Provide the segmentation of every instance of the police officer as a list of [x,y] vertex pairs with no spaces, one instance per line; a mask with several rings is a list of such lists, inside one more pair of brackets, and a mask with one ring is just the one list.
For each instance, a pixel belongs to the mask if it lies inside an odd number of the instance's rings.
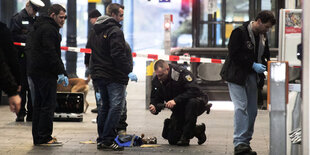
[[[25,43],[26,41],[27,36],[30,31],[33,31],[33,25],[37,13],[40,8],[45,6],[43,2],[40,0],[30,0],[26,3],[26,7],[22,10],[14,15],[11,20],[10,27],[11,32],[12,30],[13,37],[13,41],[16,42],[20,42]],[[18,59],[20,67],[21,75],[21,90],[20,95],[22,99],[20,112],[17,116],[16,121],[21,121],[22,122],[24,121],[24,117],[27,113],[27,115],[26,121],[32,121],[32,106],[31,101],[32,101],[28,83],[27,79],[26,62],[26,57],[24,47],[18,46],[17,45],[18,53]],[[26,102],[28,102],[27,105],[27,112],[25,108]],[[27,99],[28,96],[28,101]]]
[[152,83],[151,101],[149,109],[152,114],[157,115],[161,110],[164,102],[166,102],[163,106],[172,110],[172,114],[170,118],[165,120],[164,124],[164,128],[162,134],[163,138],[168,139],[170,145],[188,146],[190,141],[194,136],[198,138],[198,143],[199,145],[203,144],[206,140],[205,129],[205,124],[203,123],[200,125],[196,125],[197,117],[203,113],[208,108],[208,98],[206,94],[204,94],[198,86],[195,78],[190,71],[180,66],[173,64],[168,64],[163,60],[158,60],[154,66],[156,76],[153,78]]

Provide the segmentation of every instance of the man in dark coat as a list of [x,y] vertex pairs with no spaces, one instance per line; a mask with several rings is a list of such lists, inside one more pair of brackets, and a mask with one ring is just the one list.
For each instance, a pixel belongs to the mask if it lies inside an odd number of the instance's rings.
[[257,89],[263,87],[264,83],[264,72],[266,69],[267,62],[270,58],[268,42],[266,33],[276,22],[274,15],[271,11],[262,11],[256,17],[255,21],[247,22],[233,31],[230,37],[228,48],[229,52],[222,69],[221,74],[222,78],[228,82],[229,92],[234,105],[234,138],[233,142],[235,147],[233,152],[237,155],[246,154],[256,155],[256,152],[250,147],[250,143],[254,130],[254,125],[257,114]]
[[200,125],[196,125],[197,117],[207,110],[208,106],[208,99],[207,95],[203,93],[197,84],[196,78],[192,74],[191,72],[184,68],[180,66],[173,64],[168,64],[162,60],[158,60],[154,65],[155,72],[156,76],[155,76],[152,81],[151,102],[149,108],[149,109],[152,114],[157,115],[161,110],[165,101],[165,107],[172,110],[172,114],[170,118],[165,120],[164,125],[163,133],[162,134],[163,138],[168,139],[169,144],[174,145],[184,146],[188,146],[190,141],[194,136],[198,138],[198,143],[199,145],[203,144],[206,140],[205,129],[205,124]]
[[20,84],[20,73],[18,68],[17,53],[16,49],[13,47],[13,43],[10,31],[9,30],[4,23],[0,22],[0,36],[2,36],[2,38],[0,41],[0,90],[3,90],[8,96],[9,103],[11,111],[16,113],[17,115],[21,107],[20,106],[21,99],[18,93],[18,88]]
[[126,45],[123,32],[120,28],[122,26],[118,23],[123,19],[124,6],[114,3],[108,5],[106,10],[108,16],[102,16],[98,18],[94,26],[95,35],[90,36],[90,45],[92,52],[90,63],[90,73],[93,80],[99,90],[102,102],[100,104],[98,108],[97,125],[98,134],[97,143],[97,149],[125,150],[124,148],[117,145],[117,144],[114,140],[117,134],[115,130],[120,118],[125,97],[125,90],[129,80],[128,75],[132,70],[131,57],[126,51]]
[[[88,17],[91,24],[94,25],[97,20],[97,18],[101,16],[101,13],[96,9],[89,11],[89,15]],[[87,53],[85,53],[84,59],[84,63],[86,68],[85,77],[91,76],[89,74],[89,62],[91,54]],[[96,85],[93,83],[94,90],[95,94],[96,101],[96,105],[98,105],[100,101],[100,96],[99,91]],[[91,28],[88,38],[92,35],[94,35],[95,32],[93,28]],[[88,39],[86,44],[86,48],[91,48],[90,45],[90,39]],[[97,106],[96,108],[92,109],[91,112],[96,113],[98,112]]]
[[48,10],[48,16],[39,17],[34,24],[34,31],[30,33],[26,43],[26,51],[30,59],[28,69],[28,73],[34,84],[35,94],[35,98],[33,110],[33,117],[32,128],[33,140],[35,145],[56,146],[60,146],[63,144],[55,139],[51,136],[53,131],[53,118],[56,105],[56,93],[57,83],[63,83],[66,87],[68,84],[68,78],[65,76],[66,72],[61,57],[60,42],[61,44],[61,35],[59,34],[59,30],[64,24],[66,17],[66,10],[60,4],[53,4]]
[[[10,30],[12,31],[13,36],[13,40],[14,42],[18,42],[25,43],[26,41],[27,36],[30,31],[33,31],[33,24],[35,20],[38,10],[42,7],[44,7],[44,3],[40,0],[30,0],[26,3],[26,7],[22,10],[14,15],[11,20],[10,26]],[[18,50],[18,56],[19,66],[21,74],[21,88],[20,95],[22,99],[21,105],[21,109],[16,119],[17,122],[22,122],[24,121],[24,117],[27,113],[27,117],[26,120],[28,121],[32,121],[32,100],[27,77],[26,64],[26,55],[24,51],[24,47],[20,46],[15,46]],[[27,106],[27,110],[26,112],[25,106]]]

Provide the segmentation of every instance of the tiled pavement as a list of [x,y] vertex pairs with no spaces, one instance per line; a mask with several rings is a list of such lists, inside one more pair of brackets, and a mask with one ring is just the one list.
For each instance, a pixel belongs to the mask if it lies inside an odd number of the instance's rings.
[[[164,119],[170,116],[170,111],[166,110],[155,116],[145,109],[145,82],[141,79],[138,83],[130,82],[127,89],[128,94],[127,98],[128,106],[128,133],[131,134],[141,135],[143,132],[147,137],[157,136],[159,147],[151,148],[143,148],[139,147],[125,148],[125,151],[119,152],[97,150],[95,144],[82,144],[79,142],[91,140],[95,141],[97,135],[96,126],[91,120],[95,118],[96,114],[91,113],[90,110],[95,107],[94,95],[93,91],[89,92],[87,99],[91,104],[88,110],[84,116],[83,122],[54,122],[54,130],[53,135],[65,144],[61,147],[45,147],[33,146],[32,142],[31,127],[31,122],[16,123],[14,114],[9,111],[9,106],[0,106],[0,154],[10,154],[14,155],[19,154],[102,154],[193,154],[197,155],[199,154],[218,155],[233,154],[232,134],[233,134],[233,110],[219,110],[220,108],[213,109],[209,115],[204,114],[198,118],[198,123],[204,122],[207,126],[206,132],[208,140],[202,145],[197,145],[197,139],[191,140],[191,146],[185,147],[170,146],[167,141],[161,137],[161,133]],[[251,146],[260,155],[265,155],[269,154],[269,115],[268,111],[259,111],[255,127],[255,131]],[[231,103],[227,102],[225,103],[216,103],[216,107],[231,107]]]

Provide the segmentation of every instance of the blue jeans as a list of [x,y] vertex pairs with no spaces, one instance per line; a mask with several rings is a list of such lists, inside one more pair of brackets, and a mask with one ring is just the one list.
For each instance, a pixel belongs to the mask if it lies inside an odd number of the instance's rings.
[[230,96],[234,105],[234,138],[233,142],[235,147],[241,143],[249,145],[254,131],[254,125],[257,114],[257,82],[256,80],[257,78],[255,73],[248,75],[245,86],[243,86],[229,82],[228,84]]
[[98,88],[101,96],[102,101],[103,102],[99,103],[98,109],[97,124],[97,131],[99,136],[97,139],[97,143],[103,143],[107,145],[113,144],[112,143],[117,135],[116,130],[116,126],[118,125],[120,118],[122,110],[123,105],[123,101],[125,97],[125,93],[126,85],[116,83],[112,83],[107,81],[103,79],[95,79],[94,82]]

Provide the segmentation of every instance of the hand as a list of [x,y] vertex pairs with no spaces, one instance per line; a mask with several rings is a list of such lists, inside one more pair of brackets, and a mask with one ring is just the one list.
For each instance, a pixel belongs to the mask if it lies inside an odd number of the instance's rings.
[[260,63],[256,63],[254,62],[252,66],[253,69],[258,73],[262,73],[266,70],[266,66]]
[[58,77],[57,83],[59,84],[63,83],[63,87],[64,85],[65,87],[68,86],[69,83],[68,78],[67,76],[64,76],[64,74],[59,74]]
[[172,109],[176,104],[177,103],[173,100],[171,100],[166,103],[166,108]]
[[135,76],[137,75],[132,72],[128,74],[128,78],[129,77],[131,81],[133,81],[137,82],[138,80],[137,76]]
[[152,104],[150,104],[149,107],[150,112],[153,114],[157,113],[156,112],[156,109],[154,105]]
[[19,95],[14,95],[16,96],[12,96],[8,98],[9,102],[10,110],[15,113],[17,114],[20,110],[20,107],[21,99]]

